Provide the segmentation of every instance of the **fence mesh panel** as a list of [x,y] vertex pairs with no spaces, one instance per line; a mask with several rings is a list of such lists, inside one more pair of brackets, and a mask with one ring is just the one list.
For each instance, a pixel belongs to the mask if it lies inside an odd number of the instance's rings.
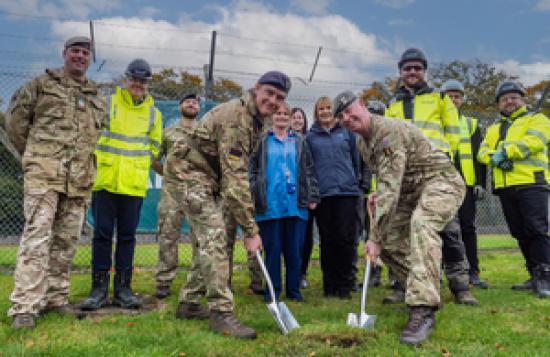
[[[23,178],[20,163],[5,144],[6,139],[4,135],[0,147],[0,266],[11,268],[15,265],[18,244],[24,222],[22,210],[23,202]],[[158,261],[158,247],[156,240],[157,205],[163,178],[151,172],[150,188],[143,206],[137,238],[138,242],[135,259],[135,266],[153,267]],[[515,247],[515,243],[507,236],[508,230],[498,200],[495,196],[489,195],[486,199],[478,202],[477,209],[477,225],[478,233],[488,235],[494,240],[492,246]],[[158,107],[163,113],[164,127],[171,125],[179,118],[178,100],[190,89],[184,86],[167,86],[153,93]],[[11,96],[19,87],[40,73],[32,73],[0,72],[0,128],[0,136],[4,134],[4,114]],[[80,246],[74,260],[74,265],[80,267],[90,266],[92,228],[89,214],[87,220],[88,224],[84,225]],[[300,107],[306,112],[308,123],[311,124],[316,97],[292,96],[292,90],[287,101],[293,107]],[[189,265],[191,261],[191,249],[188,243],[187,226],[183,225],[179,252],[181,265]],[[241,247],[235,250],[235,259],[237,263],[246,261],[246,254]],[[115,83],[102,83],[102,92],[107,95],[112,92]],[[215,102],[202,102],[201,112],[204,112],[214,106]],[[310,84],[313,93],[321,93],[323,89]],[[236,91],[227,91],[224,95],[229,96]],[[199,92],[203,93],[204,88],[200,87]],[[231,79],[230,75],[225,78]],[[479,247],[483,249],[483,244]]]

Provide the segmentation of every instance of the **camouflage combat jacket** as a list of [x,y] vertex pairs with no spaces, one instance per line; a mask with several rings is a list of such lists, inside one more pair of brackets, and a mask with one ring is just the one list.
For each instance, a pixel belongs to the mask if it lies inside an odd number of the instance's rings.
[[[188,119],[181,118],[177,123],[165,129],[164,130],[159,154],[158,158],[166,158],[178,140],[185,140],[195,128],[197,124],[197,121]],[[166,170],[166,165],[163,165],[163,176],[164,184],[176,184],[181,181],[170,172],[170,170]]]
[[395,212],[398,202],[412,196],[417,197],[416,193],[421,190],[430,179],[438,175],[447,175],[454,178],[458,173],[447,155],[439,149],[414,125],[397,119],[371,114],[370,119],[369,136],[366,138],[358,135],[358,148],[367,166],[375,172],[377,183],[376,210],[373,225],[374,241],[379,243],[389,227],[391,219]]
[[[207,180],[201,183],[212,188],[213,192],[219,192],[225,206],[229,209],[247,237],[253,236],[259,232],[255,219],[248,178],[248,167],[249,159],[261,137],[264,125],[264,118],[259,117],[255,104],[253,91],[247,91],[241,98],[232,100],[216,107],[209,111],[201,120],[194,131],[189,135],[188,140],[180,140],[175,144],[174,149],[168,157],[166,169],[184,181],[190,179],[195,185],[194,172],[200,172],[200,180]],[[190,165],[191,169],[185,168],[186,163]]]
[[62,69],[47,69],[46,73],[28,82],[13,95],[7,114],[6,128],[10,139],[19,152],[23,154],[22,161],[25,189],[51,189],[57,192],[64,193],[71,197],[89,197],[96,172],[94,151],[106,114],[106,102],[99,96],[97,84],[89,80],[81,84],[65,75]]

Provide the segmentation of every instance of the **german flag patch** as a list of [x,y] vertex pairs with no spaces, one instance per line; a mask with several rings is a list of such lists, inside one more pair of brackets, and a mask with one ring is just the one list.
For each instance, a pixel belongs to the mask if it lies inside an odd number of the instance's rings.
[[229,150],[229,159],[232,160],[239,161],[242,157],[243,154],[241,149],[233,148]]

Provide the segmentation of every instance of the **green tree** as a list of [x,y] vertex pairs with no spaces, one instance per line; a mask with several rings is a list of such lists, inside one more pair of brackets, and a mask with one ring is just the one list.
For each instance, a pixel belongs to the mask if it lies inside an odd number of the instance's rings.
[[517,77],[512,76],[501,70],[497,69],[494,65],[482,62],[478,60],[468,61],[455,60],[449,63],[444,63],[433,65],[429,70],[429,77],[431,81],[436,87],[440,87],[447,79],[455,79],[459,81],[464,85],[466,97],[466,101],[463,108],[465,112],[488,118],[494,118],[498,113],[495,103],[495,91],[499,82],[508,79],[517,80]]
[[231,99],[236,98],[242,96],[243,90],[241,86],[235,82],[229,79],[221,78],[214,83],[213,88],[212,98],[208,98],[220,103],[227,101]]
[[185,94],[191,92],[195,92],[199,94],[203,93],[202,80],[200,76],[194,75],[184,71],[178,73],[173,69],[164,69],[159,72],[153,74],[151,83],[148,91],[157,99],[170,100],[178,100]]

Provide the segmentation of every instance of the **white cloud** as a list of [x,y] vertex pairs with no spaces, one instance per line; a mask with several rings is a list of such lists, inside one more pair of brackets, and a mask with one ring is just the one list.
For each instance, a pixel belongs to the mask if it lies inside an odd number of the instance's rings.
[[520,81],[527,86],[535,84],[542,80],[547,79],[550,75],[550,62],[539,62],[522,64],[515,60],[508,60],[501,63],[496,63],[495,66],[500,69],[511,75],[519,76]]
[[35,16],[46,16],[66,18],[73,17],[80,19],[86,18],[93,12],[107,12],[120,6],[120,0],[52,0],[48,1],[38,0],[20,0],[16,1],[10,0],[0,0],[0,9],[9,12],[20,14]]
[[291,6],[302,10],[308,13],[315,15],[321,15],[327,13],[327,9],[329,5],[334,1],[332,0],[291,0]]
[[390,26],[407,26],[412,24],[414,22],[410,19],[392,19],[387,22],[387,24]]
[[399,9],[407,6],[415,2],[415,0],[375,0],[378,4],[393,8],[395,9]]
[[[257,77],[246,73],[262,73],[269,70],[278,69],[294,77],[295,88],[300,88],[298,76],[307,81],[319,46],[324,46],[314,80],[316,88],[323,86],[323,91],[330,95],[352,86],[356,83],[367,84],[374,80],[374,73],[393,69],[397,55],[380,44],[380,40],[373,34],[362,32],[357,25],[338,15],[312,16],[308,17],[281,13],[266,7],[246,7],[242,1],[239,6],[218,9],[220,16],[214,23],[193,20],[186,16],[178,23],[142,18],[106,18],[94,21],[98,59],[107,59],[105,69],[121,75],[125,65],[133,58],[142,57],[154,64],[161,64],[174,67],[194,67],[190,72],[202,75],[201,67],[208,62],[211,33],[214,29],[218,31],[217,54],[215,63],[216,75],[232,79],[245,86],[253,84]],[[76,22],[55,22],[52,27],[54,35],[61,40],[78,33],[86,33],[88,24]],[[350,84],[335,84],[328,81],[348,82]],[[304,88],[304,93],[310,94],[310,89]]]
[[550,10],[550,0],[539,0],[536,5],[535,7],[537,10],[546,11]]

